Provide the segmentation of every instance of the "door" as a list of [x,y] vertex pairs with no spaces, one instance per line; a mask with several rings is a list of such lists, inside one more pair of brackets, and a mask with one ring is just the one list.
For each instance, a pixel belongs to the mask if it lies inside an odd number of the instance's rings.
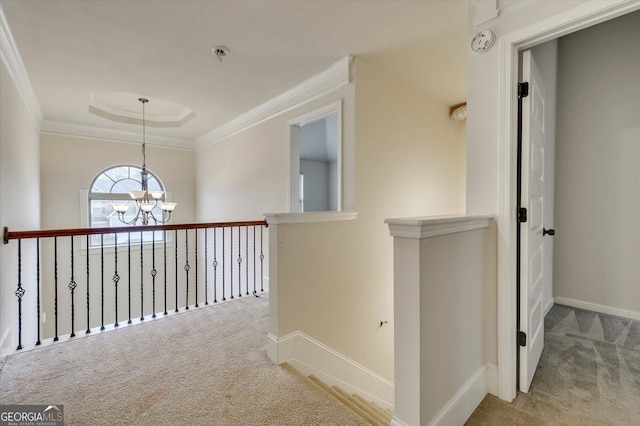
[[545,273],[550,274],[549,268],[545,268],[545,257],[543,240],[545,175],[544,169],[545,157],[545,143],[547,139],[545,132],[545,86],[531,51],[524,51],[522,65],[524,82],[528,83],[528,95],[522,98],[522,114],[520,206],[527,210],[527,220],[520,219],[520,288],[519,331],[526,334],[525,342],[519,339],[519,386],[521,392],[528,392],[544,346],[544,318],[543,293]]

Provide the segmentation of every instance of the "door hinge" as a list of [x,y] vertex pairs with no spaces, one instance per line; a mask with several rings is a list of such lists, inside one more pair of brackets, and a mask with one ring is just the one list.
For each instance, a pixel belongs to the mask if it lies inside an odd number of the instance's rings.
[[527,338],[526,333],[522,331],[518,331],[517,336],[517,341],[519,346],[525,347],[527,342],[526,343]]
[[517,213],[517,218],[518,222],[523,223],[527,222],[527,209],[523,207],[519,207]]
[[518,97],[520,98],[524,98],[528,96],[529,92],[529,83],[525,82],[521,82],[523,83],[518,83]]

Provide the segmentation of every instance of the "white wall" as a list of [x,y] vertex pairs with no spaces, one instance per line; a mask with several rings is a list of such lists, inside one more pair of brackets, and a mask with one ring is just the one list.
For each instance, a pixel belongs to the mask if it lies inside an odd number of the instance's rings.
[[640,225],[638,221],[640,176],[637,161],[640,156],[640,114],[638,104],[640,97],[640,81],[638,77],[640,68],[640,11],[564,37],[559,41],[558,74],[558,127],[556,220],[557,226],[555,268],[555,296],[640,313],[640,264],[637,259],[640,248]]
[[[5,66],[5,62],[0,60],[0,225],[14,231],[40,228],[40,169],[39,128],[30,111],[26,106]],[[17,299],[14,295],[18,285],[17,260],[17,242],[12,240],[11,244],[0,246],[0,340],[0,349],[15,348],[17,344]],[[35,305],[35,278],[34,268],[26,265],[35,265],[35,249],[28,250],[25,244],[22,260],[25,266],[22,275],[22,284],[26,291],[23,304]],[[23,318],[23,342],[29,340],[34,341],[36,323],[35,318]]]

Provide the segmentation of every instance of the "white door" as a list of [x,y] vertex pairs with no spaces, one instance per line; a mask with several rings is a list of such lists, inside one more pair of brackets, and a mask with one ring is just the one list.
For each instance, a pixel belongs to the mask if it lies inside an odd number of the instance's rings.
[[522,100],[522,155],[521,206],[527,208],[527,221],[521,223],[520,292],[520,331],[526,333],[526,344],[520,347],[520,367],[519,386],[521,392],[528,392],[544,346],[544,312],[543,301],[544,273],[551,273],[548,267],[545,272],[543,235],[545,175],[544,171],[546,134],[545,136],[545,85],[530,50],[523,53],[523,81],[529,83],[529,95]]

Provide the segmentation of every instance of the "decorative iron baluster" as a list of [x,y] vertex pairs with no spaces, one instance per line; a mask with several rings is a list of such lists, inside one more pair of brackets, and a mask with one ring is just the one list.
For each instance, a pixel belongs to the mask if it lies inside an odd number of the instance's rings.
[[58,237],[54,237],[54,323],[55,333],[53,340],[55,341],[59,341],[58,332],[58,263],[57,258],[58,260],[58,254],[57,245]]
[[143,232],[140,232],[140,267],[141,265],[140,272],[140,280],[141,308],[141,312],[140,321],[144,321],[144,282],[144,258],[143,241],[144,239]]
[[242,297],[241,284],[241,275],[242,277],[241,268],[242,262],[243,260],[241,256],[241,229],[242,228],[238,227],[238,257],[237,261],[238,265],[238,298]]
[[167,308],[167,242],[166,244],[167,240],[166,230],[164,230],[163,233],[163,247],[164,269],[164,315],[168,315]]
[[184,268],[186,275],[186,291],[185,310],[189,310],[189,273],[190,267],[189,263],[188,242],[188,230],[185,229],[185,264]]
[[174,240],[175,250],[175,264],[174,262],[175,268],[175,313],[179,312],[178,303],[178,230],[175,230]]
[[89,254],[90,246],[90,236],[86,234],[86,267],[87,281],[86,279],[87,284],[86,291],[87,313],[87,328],[85,334],[89,334],[91,332],[90,325],[90,258]]
[[260,270],[261,272],[260,276],[261,280],[261,292],[265,291],[264,290],[263,286],[264,282],[263,265],[264,258],[263,249],[263,229],[264,229],[261,225],[260,230],[260,262],[261,266]]
[[205,305],[208,305],[208,230],[206,227],[204,231],[205,237],[205,258],[204,262],[205,268],[204,272],[205,276],[205,285],[204,283],[205,291]]
[[114,327],[119,327],[118,318],[118,284],[120,277],[118,274],[118,248],[117,233],[114,233],[114,273],[113,280],[115,288],[115,320]]
[[70,337],[75,337],[75,331],[74,322],[75,316],[74,295],[74,291],[77,286],[77,284],[74,279],[74,254],[75,256],[74,247],[74,238],[75,237],[71,236],[71,279],[68,286],[71,292],[71,332]]
[[214,303],[217,303],[217,269],[218,265],[217,258],[217,232],[218,228],[213,228],[214,242],[214,259],[212,264],[214,268]]
[[22,342],[22,298],[26,292],[22,286],[22,272],[21,263],[22,259],[21,250],[21,238],[18,241],[18,285],[17,289],[15,293],[18,299],[18,343],[17,350],[23,349]]
[[256,295],[256,243],[256,226],[253,226],[253,294]]
[[225,295],[225,291],[226,273],[225,268],[226,270],[225,261],[225,236],[226,230],[223,226],[222,231],[222,301],[226,301]]
[[249,295],[249,261],[248,257],[249,249],[249,227],[245,225],[245,264],[246,278],[245,282],[246,286],[246,295]]
[[156,310],[155,306],[156,304],[155,285],[155,281],[157,273],[155,266],[155,230],[152,233],[152,268],[151,272],[152,280],[152,318],[156,318]]
[[36,241],[37,263],[36,267],[37,297],[37,337],[36,346],[41,345],[41,315],[40,286],[40,238],[37,238]]
[[105,330],[104,319],[104,234],[100,234],[101,240],[101,325],[100,330]]
[[[195,250],[194,254],[195,258],[195,292],[194,290],[195,296],[195,305],[194,305],[197,309],[198,305],[198,242],[197,227],[194,231],[195,235]],[[205,231],[206,233],[206,228]]]
[[233,292],[233,260],[233,227],[230,227],[230,280],[230,299],[234,299]]
[[131,297],[131,233],[129,232],[127,233],[128,257],[128,320],[127,324],[132,324]]

